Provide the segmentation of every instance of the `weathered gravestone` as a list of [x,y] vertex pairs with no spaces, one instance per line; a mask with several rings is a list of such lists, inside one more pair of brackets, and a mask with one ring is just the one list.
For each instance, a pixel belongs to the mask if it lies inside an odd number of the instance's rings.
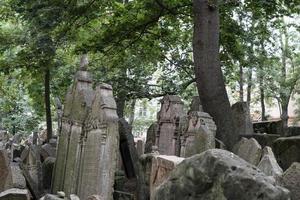
[[233,151],[234,153],[248,162],[256,166],[257,166],[261,158],[262,152],[262,148],[254,138],[246,139],[248,138],[241,138],[241,140],[234,146]]
[[189,157],[195,154],[197,154],[209,149],[215,148],[215,142],[216,126],[211,116],[207,113],[203,112],[201,105],[197,103],[200,103],[199,97],[193,97],[193,102],[192,100],[191,108],[188,114],[188,123],[187,128],[184,132],[182,137],[181,148],[181,157]]
[[11,173],[9,164],[9,160],[7,152],[5,149],[0,149],[0,192],[1,192],[7,189],[7,187],[9,176]]
[[53,157],[47,157],[42,164],[42,170],[43,182],[43,186],[44,190],[48,191],[49,190],[51,189],[51,181],[53,180],[51,180],[53,172],[55,162],[55,158]]
[[263,149],[262,153],[262,157],[257,167],[267,175],[269,176],[273,176],[273,177],[277,178],[282,175],[283,171],[278,164],[275,157],[273,152],[271,148],[267,146]]
[[300,136],[294,136],[292,137],[286,137],[278,138],[278,139],[274,141],[273,145],[274,153],[277,159],[278,163],[282,168],[284,170],[288,169],[293,162],[300,162]]
[[156,138],[156,134],[158,130],[158,126],[157,122],[154,122],[148,129],[147,131],[147,135],[146,140],[144,153],[151,153],[152,149],[152,146],[156,145],[155,144]]
[[35,198],[39,198],[41,197],[43,193],[42,176],[41,164],[40,157],[40,147],[35,145],[31,145],[31,146],[25,148],[22,153],[20,167],[22,171],[28,185],[29,189],[34,197]]
[[139,162],[140,160],[140,165],[139,165],[141,173],[142,174],[140,184],[138,190],[138,199],[141,200],[149,200],[153,194],[155,190],[161,183],[167,179],[171,172],[178,164],[184,160],[184,158],[173,156],[160,155],[157,153],[151,153],[149,154],[145,154],[140,157]]
[[59,140],[57,150],[56,160],[54,174],[52,184],[52,192],[55,193],[58,191],[64,191],[68,194],[74,193],[76,189],[76,183],[78,183],[79,165],[81,151],[83,143],[83,130],[84,122],[86,118],[91,107],[92,101],[94,97],[94,92],[92,88],[92,79],[86,69],[85,57],[82,57],[81,63],[80,70],[76,73],[74,82],[72,86],[67,93],[65,100],[60,132],[59,133]]
[[179,130],[180,118],[185,115],[183,109],[183,103],[180,98],[180,97],[173,95],[166,95],[161,101],[161,110],[159,111],[158,118],[158,130],[156,136],[156,146],[158,146],[158,150],[160,154],[167,155],[175,155],[179,156],[180,154],[180,135]]
[[253,126],[251,120],[248,106],[246,102],[238,102],[234,104],[233,104],[231,108],[233,115],[234,121],[239,135],[250,135],[254,133],[253,128]]
[[291,194],[292,200],[299,200],[300,198],[300,163],[296,162],[294,162],[284,173],[282,177],[282,185],[288,189],[290,190]]
[[82,152],[83,152],[80,160],[79,171],[80,175],[78,185],[78,195],[82,200],[93,194],[101,196],[104,199],[111,200],[113,197],[113,190],[114,180],[117,162],[117,154],[119,143],[118,118],[116,110],[116,103],[114,99],[111,86],[106,84],[102,84],[96,88],[95,95],[88,117],[85,123],[84,147]]
[[116,168],[118,144],[119,140],[118,127],[118,119],[116,111],[116,104],[112,93],[112,89],[110,85],[104,84],[97,86],[95,92],[92,88],[92,80],[89,74],[86,70],[86,57],[83,56],[80,69],[75,76],[75,80],[65,99],[61,130],[60,130],[57,155],[53,179],[52,189],[53,193],[60,191],[64,191],[67,197],[71,194],[77,194],[81,199],[85,199],[89,196],[94,194],[102,197],[108,200],[112,199],[113,191],[114,176]]
[[227,200],[254,200],[258,199],[271,200],[290,200],[288,190],[275,184],[275,180],[268,177],[257,168],[230,152],[218,149],[211,149],[199,154],[198,154],[186,159],[182,162],[172,171],[167,180],[164,181],[156,190],[152,199],[159,200]]
[[120,144],[120,150],[122,159],[123,167],[124,167],[127,178],[133,178],[137,176],[138,168],[138,156],[137,151],[134,144],[134,137],[131,132],[132,130],[131,126],[128,123],[124,118],[120,118],[119,120],[119,124]]

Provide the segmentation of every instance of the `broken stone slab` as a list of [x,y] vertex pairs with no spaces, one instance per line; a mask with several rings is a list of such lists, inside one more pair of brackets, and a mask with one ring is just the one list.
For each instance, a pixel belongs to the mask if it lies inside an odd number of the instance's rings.
[[0,193],[0,200],[30,200],[30,195],[28,190],[26,189],[11,188],[11,189],[6,190]]
[[300,163],[296,162],[294,162],[283,174],[282,176],[282,180],[281,181],[283,186],[290,190],[291,194],[292,200],[299,200],[300,198]]
[[293,162],[300,162],[300,136],[295,136],[293,137],[281,137],[274,141],[273,146],[274,153],[277,159],[278,163],[281,167],[284,170],[288,169]]
[[247,102],[238,102],[234,104],[233,104],[231,108],[232,111],[235,124],[238,131],[238,134],[250,135],[254,133],[253,126],[251,120],[248,106]]
[[167,180],[164,181],[156,190],[152,199],[159,200],[180,200],[184,199],[195,200],[227,200],[225,199],[248,200],[260,199],[269,200],[288,200],[290,199],[288,190],[276,184],[275,181],[267,176],[256,167],[245,161],[239,157],[228,151],[219,149],[211,149],[199,154],[198,154],[186,159],[178,165],[171,173]]
[[46,195],[39,199],[42,200],[62,200],[65,198],[61,198],[57,195],[50,194],[46,194]]
[[263,149],[262,158],[257,167],[266,174],[266,175],[275,177],[276,178],[282,175],[283,171],[278,164],[275,157],[273,152],[271,148],[267,146]]
[[244,137],[248,139],[253,138],[257,140],[257,141],[261,146],[263,148],[266,146],[270,146],[270,147],[272,146],[274,141],[279,138],[280,138],[280,135],[276,134],[269,134],[253,133],[255,134],[248,135],[242,134],[244,135],[240,135],[240,138]]
[[241,140],[234,146],[233,151],[234,153],[248,162],[256,166],[257,166],[261,158],[262,153],[262,149],[258,142],[253,138],[248,139],[246,138],[241,138]]

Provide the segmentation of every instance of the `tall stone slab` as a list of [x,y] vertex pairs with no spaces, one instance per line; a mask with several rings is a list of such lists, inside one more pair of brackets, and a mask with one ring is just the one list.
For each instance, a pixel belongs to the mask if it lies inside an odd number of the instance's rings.
[[167,155],[179,155],[180,153],[180,135],[179,130],[180,118],[185,115],[184,114],[183,107],[183,103],[180,98],[180,97],[173,95],[166,95],[161,101],[161,109],[158,114],[158,130],[156,136],[156,146],[158,146],[158,150],[160,154]]
[[117,154],[119,142],[118,123],[118,118],[116,110],[116,104],[113,95],[111,85],[103,84],[96,87],[95,96],[91,108],[91,110],[85,123],[85,127],[82,153],[79,166],[80,172],[78,186],[76,194],[82,199],[86,199],[89,195],[99,195],[102,199],[111,200],[113,197],[113,187],[117,161]]
[[231,108],[231,109],[233,113],[234,121],[236,125],[239,135],[251,135],[254,133],[253,126],[251,120],[248,106],[246,102],[238,102],[234,104],[233,104]]
[[56,161],[52,184],[52,192],[55,193],[62,190],[69,194],[74,193],[76,189],[76,182],[78,173],[79,165],[78,160],[80,160],[80,156],[82,147],[83,130],[84,122],[91,107],[92,102],[94,94],[92,87],[92,80],[89,73],[86,70],[86,66],[85,57],[83,57],[81,63],[80,70],[76,73],[74,81],[65,98],[64,108],[58,142]]
[[215,142],[216,126],[211,116],[207,113],[199,111],[190,111],[188,117],[188,127],[186,131],[184,133],[182,139],[183,137],[181,144],[181,156],[184,157],[189,157],[193,155],[201,153],[209,149],[211,149],[215,148]]
[[157,122],[153,122],[155,123],[151,124],[147,131],[147,135],[146,140],[144,153],[151,153],[152,149],[152,146],[155,146],[156,136],[156,135],[158,128],[158,124]]

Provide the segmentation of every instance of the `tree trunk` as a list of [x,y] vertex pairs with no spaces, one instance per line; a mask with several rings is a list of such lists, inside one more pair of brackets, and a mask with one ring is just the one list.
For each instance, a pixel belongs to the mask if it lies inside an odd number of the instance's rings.
[[126,100],[121,96],[116,98],[117,109],[117,113],[119,118],[123,118],[124,116],[124,112]]
[[247,104],[250,112],[251,95],[252,83],[252,68],[250,68],[249,71],[248,75],[248,79],[247,82],[248,80],[247,87]]
[[52,125],[51,112],[50,95],[50,71],[48,67],[47,68],[45,71],[44,85],[45,93],[45,103],[46,115],[47,133],[47,138],[46,142],[48,142],[52,137]]
[[288,118],[289,120],[288,111],[288,102],[290,101],[282,101],[281,105],[282,109],[281,115],[280,117],[282,121],[282,126],[283,136],[287,136],[288,132]]
[[135,109],[136,99],[133,99],[130,105],[129,121],[128,124],[132,126],[135,118]]
[[243,88],[244,84],[243,75],[243,67],[241,64],[239,67],[239,96],[240,102],[243,102],[244,100],[244,92]]
[[217,1],[213,1],[215,5],[209,5],[208,0],[193,0],[194,16],[194,26],[193,49],[195,68],[196,81],[199,94],[204,110],[212,116],[217,126],[217,138],[221,140],[225,144],[227,149],[231,150],[233,146],[238,140],[238,135],[234,123],[231,109],[225,86],[223,75],[221,69],[219,58],[219,14]]
[[[265,99],[264,91],[262,83],[262,80],[258,81],[260,82],[260,95],[261,111],[261,119],[262,121],[266,121],[267,119],[266,120],[265,108],[264,98]],[[261,77],[260,79],[262,79]]]

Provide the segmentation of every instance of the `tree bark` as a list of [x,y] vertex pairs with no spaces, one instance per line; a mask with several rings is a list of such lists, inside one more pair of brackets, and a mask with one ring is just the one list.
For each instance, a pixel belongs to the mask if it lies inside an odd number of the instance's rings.
[[265,100],[264,90],[262,85],[262,81],[260,81],[260,95],[261,111],[261,119],[262,121],[266,121],[267,120],[265,112],[265,107],[264,98]]
[[50,142],[49,141],[52,137],[52,123],[51,112],[50,95],[50,69],[47,67],[45,71],[44,85],[45,93],[45,102],[46,116],[47,134],[47,138],[46,142]]
[[244,84],[243,75],[243,67],[241,64],[239,67],[239,98],[242,103],[244,100],[244,92],[243,88]]
[[132,126],[135,118],[135,109],[136,99],[133,99],[130,105],[130,106],[129,121],[130,122],[128,122],[130,126]]
[[194,58],[196,81],[199,94],[204,110],[212,116],[217,126],[217,138],[221,140],[225,144],[227,149],[231,150],[233,146],[238,140],[238,136],[233,119],[232,113],[224,82],[223,73],[222,74],[219,58],[219,14],[217,1],[212,1],[213,5],[206,0],[193,0],[194,22],[193,51]]
[[249,71],[248,75],[248,79],[247,82],[248,80],[247,87],[247,104],[250,112],[251,95],[252,83],[252,68],[250,68]]
[[123,118],[124,117],[124,113],[125,105],[126,101],[124,97],[121,96],[116,98],[117,109],[117,113],[119,118]]

